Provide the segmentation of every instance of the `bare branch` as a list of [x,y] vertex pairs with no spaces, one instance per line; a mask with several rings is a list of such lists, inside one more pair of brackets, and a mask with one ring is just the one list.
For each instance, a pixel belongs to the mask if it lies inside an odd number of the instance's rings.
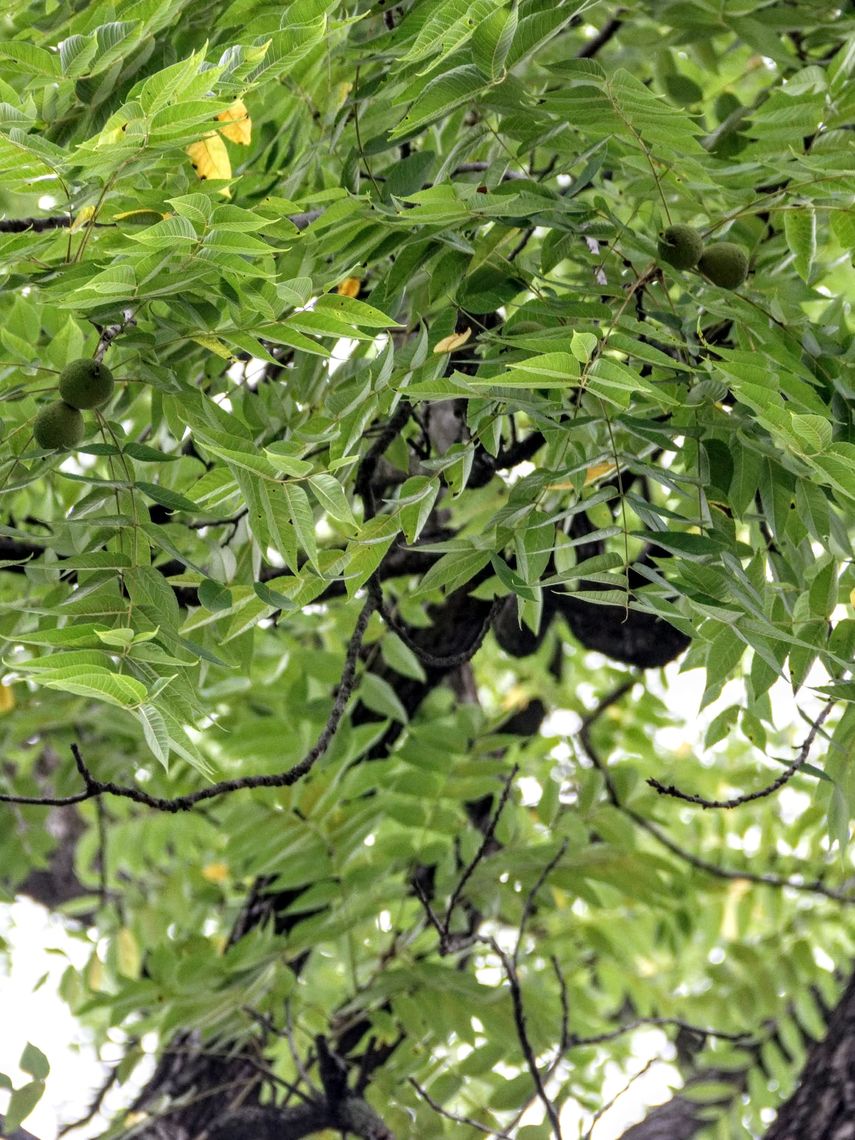
[[136,325],[135,315],[133,309],[127,308],[123,310],[121,321],[110,325],[101,330],[99,342],[94,355],[94,359],[100,362],[113,341],[127,329]]
[[726,800],[708,800],[701,796],[683,792],[673,785],[664,785],[654,778],[648,778],[647,783],[661,795],[673,797],[699,806],[705,809],[722,809],[729,810],[772,795],[789,782],[806,761],[818,731],[834,706],[833,702],[826,705],[812,724],[810,731],[801,746],[796,757],[778,778],[762,789]]
[[577,54],[577,58],[592,58],[616,35],[623,23],[622,15],[625,9],[618,9],[618,13],[606,23],[597,35],[590,40]]
[[742,880],[760,885],[783,889],[787,888],[806,893],[814,893],[845,904],[855,904],[855,895],[827,886],[819,880],[804,881],[771,874],[725,868],[710,862],[684,849],[672,839],[657,825],[621,802],[610,772],[591,740],[590,730],[594,722],[606,708],[627,691],[632,682],[627,682],[602,701],[584,721],[577,736],[590,762],[601,773],[610,802],[637,825],[684,862],[712,876],[729,881]]
[[736,1043],[744,1043],[753,1039],[755,1035],[750,1031],[736,1032],[729,1032],[697,1026],[679,1018],[673,1017],[643,1017],[632,1020],[614,1030],[600,1034],[583,1037],[574,1034],[570,1035],[569,1048],[584,1047],[601,1044],[615,1039],[636,1029],[647,1026],[673,1027],[682,1029],[704,1038],[714,1038]]
[[557,852],[542,870],[535,883],[529,893],[524,906],[518,929],[516,944],[513,956],[513,961],[516,968],[518,962],[520,949],[524,934],[526,924],[533,911],[536,897],[549,875],[559,862],[565,853],[568,845],[568,841],[565,837]]
[[498,1140],[512,1140],[509,1134],[484,1125],[471,1118],[453,1113],[439,1105],[420,1084],[411,1077],[407,1081],[434,1111],[446,1119],[463,1124]]
[[453,913],[462,895],[464,887],[485,855],[493,840],[496,827],[508,801],[513,782],[520,768],[515,764],[506,780],[501,796],[491,819],[485,831],[479,848],[471,862],[465,869],[453,892],[446,911],[444,922],[441,927],[448,936]]
[[241,790],[250,788],[291,786],[306,775],[328,748],[338,728],[355,685],[357,660],[369,619],[375,608],[375,599],[369,593],[359,616],[348,646],[344,668],[333,706],[326,723],[315,744],[302,760],[286,771],[274,774],[250,776],[221,781],[199,791],[172,798],[155,797],[133,787],[96,779],[88,768],[76,743],[71,746],[77,768],[85,785],[85,791],[69,797],[28,797],[0,793],[0,802],[29,804],[40,806],[64,806],[107,795],[128,799],[161,812],[174,813],[192,810],[199,803]]

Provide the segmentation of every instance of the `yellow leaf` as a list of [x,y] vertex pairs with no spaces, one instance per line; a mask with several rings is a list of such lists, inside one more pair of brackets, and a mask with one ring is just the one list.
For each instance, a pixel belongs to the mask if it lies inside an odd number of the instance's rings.
[[88,963],[85,969],[85,976],[89,989],[94,992],[100,992],[104,983],[104,968],[97,954],[93,954]]
[[722,937],[731,942],[739,936],[738,921],[738,906],[751,885],[745,880],[734,880],[728,885],[722,917],[721,931]]
[[460,347],[468,341],[471,336],[472,332],[471,328],[467,328],[464,332],[455,333],[442,339],[434,348],[434,354],[439,354],[453,351]]
[[7,713],[15,708],[16,702],[14,692],[11,686],[4,684],[0,686],[0,715]]
[[564,890],[550,885],[550,888],[556,908],[556,909],[561,910],[566,909],[568,905],[568,895]]
[[233,362],[237,359],[233,352],[220,340],[215,336],[207,334],[198,334],[191,337],[193,341],[199,344],[223,359],[228,360]]
[[135,978],[139,976],[141,964],[141,953],[136,939],[131,931],[125,927],[121,927],[117,933],[116,940],[116,951],[118,972],[123,976],[130,978]]
[[95,207],[90,205],[82,208],[75,217],[70,228],[72,233],[77,231],[89,222],[95,215]]
[[850,593],[849,597],[850,603],[855,608],[855,588],[854,588]]
[[245,103],[241,99],[237,99],[227,108],[216,116],[218,120],[229,124],[220,129],[220,133],[231,141],[243,145],[249,145],[251,138],[252,121]]
[[121,126],[107,131],[102,131],[95,144],[95,149],[110,148],[120,144],[126,136],[125,128],[127,124]]
[[613,462],[604,462],[587,468],[585,479],[586,485],[594,481],[601,476],[611,472],[614,468]]
[[[202,139],[188,146],[186,151],[197,174],[201,180],[216,179],[228,179],[232,177],[231,165],[226,147],[223,141],[216,132],[211,132]],[[228,187],[223,187],[219,192],[227,197],[231,196]]]
[[213,862],[202,868],[201,875],[209,882],[219,884],[225,882],[229,877],[229,868],[227,864],[223,862]]
[[117,222],[128,218],[143,215],[159,217],[165,220],[173,216],[171,212],[163,212],[149,208],[138,208],[138,209],[122,212],[112,215],[111,221]]
[[347,277],[337,286],[337,294],[356,299],[360,289],[361,283],[360,279],[355,277]]

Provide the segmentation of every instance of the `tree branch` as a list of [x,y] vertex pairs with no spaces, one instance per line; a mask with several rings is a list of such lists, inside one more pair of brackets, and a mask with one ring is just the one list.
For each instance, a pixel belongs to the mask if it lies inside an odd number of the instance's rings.
[[96,779],[88,768],[76,743],[71,746],[77,768],[85,786],[85,791],[66,797],[30,797],[0,793],[0,802],[48,806],[64,806],[107,795],[125,798],[162,812],[174,813],[192,810],[199,803],[241,790],[250,788],[291,786],[306,775],[328,748],[343,717],[348,700],[355,686],[357,660],[369,619],[375,608],[375,599],[369,594],[359,616],[348,646],[344,668],[332,709],[317,742],[301,761],[286,771],[274,774],[250,776],[221,781],[199,791],[172,798],[153,796],[133,787]]
[[821,726],[834,706],[834,701],[825,706],[814,722],[796,757],[778,778],[762,789],[726,800],[708,800],[701,796],[683,792],[674,785],[664,785],[656,779],[651,777],[646,782],[661,795],[676,798],[699,806],[705,809],[733,809],[748,803],[770,796],[787,784],[807,760],[812,745]]
[[616,35],[623,23],[622,15],[625,9],[618,9],[618,13],[606,23],[597,35],[590,40],[584,47],[577,52],[577,58],[592,58]]
[[294,1107],[254,1106],[240,1108],[228,1113],[207,1131],[207,1140],[294,1140],[327,1130],[336,1130],[368,1140],[394,1140],[393,1134],[380,1117],[362,1097],[353,1094],[348,1088],[346,1063],[331,1050],[323,1036],[317,1036],[316,1041],[319,1071],[324,1095]]
[[806,893],[814,893],[848,905],[855,904],[855,895],[829,887],[818,880],[803,881],[770,874],[721,867],[685,850],[665,833],[660,827],[621,801],[607,764],[602,760],[591,739],[590,730],[594,722],[602,713],[631,687],[630,683],[625,683],[597,705],[593,712],[586,717],[578,734],[578,738],[589,760],[602,776],[609,801],[639,827],[647,832],[659,843],[684,862],[714,877],[730,881],[742,880],[756,884],[782,889],[787,888]]
[[419,659],[422,663],[435,668],[455,668],[470,661],[480,648],[490,629],[494,617],[502,601],[497,599],[493,604],[471,644],[458,653],[450,655],[435,655],[420,645],[407,628],[394,614],[384,601],[382,590],[375,575],[368,581],[368,588],[375,598],[377,610],[387,625]]

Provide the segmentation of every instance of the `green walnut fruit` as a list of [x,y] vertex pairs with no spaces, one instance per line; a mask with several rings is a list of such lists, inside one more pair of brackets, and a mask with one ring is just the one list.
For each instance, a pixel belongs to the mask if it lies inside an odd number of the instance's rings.
[[34,424],[34,440],[41,449],[65,450],[75,448],[84,437],[85,429],[83,417],[78,409],[72,407],[60,399],[48,405],[39,412]]
[[703,251],[703,242],[699,233],[690,226],[678,224],[667,227],[659,236],[658,243],[658,252],[659,258],[678,269],[689,269],[696,265]]
[[731,242],[720,242],[709,245],[705,248],[698,262],[698,269],[713,283],[725,289],[736,289],[744,282],[747,276],[749,263],[748,253],[743,247]]
[[62,373],[59,382],[59,393],[65,403],[76,409],[89,409],[97,407],[107,402],[113,393],[114,383],[111,371],[102,363],[91,358],[82,358],[69,364]]

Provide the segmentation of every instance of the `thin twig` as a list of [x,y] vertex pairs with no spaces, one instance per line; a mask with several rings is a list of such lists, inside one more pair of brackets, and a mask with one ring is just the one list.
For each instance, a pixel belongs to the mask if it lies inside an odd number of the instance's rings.
[[[452,176],[465,173],[479,173],[487,171],[492,164],[485,161],[473,161],[462,163],[456,166],[452,172]],[[528,174],[507,169],[502,174],[502,181],[523,180],[528,179]]]
[[[89,1123],[100,1110],[107,1094],[118,1081],[122,1063],[118,1062],[109,1069],[106,1077],[95,1093],[93,1098],[83,1116],[68,1123],[59,1128],[57,1135],[61,1137],[72,1131]],[[129,1049],[135,1047],[138,1039],[132,1038],[129,1043]]]
[[566,982],[556,956],[552,954],[550,961],[558,983],[562,1015],[561,1020],[561,1030],[557,1057],[560,1057],[569,1046],[571,1038],[569,1030],[569,1000]]
[[664,785],[659,781],[651,777],[646,781],[657,793],[691,803],[706,809],[719,809],[729,810],[772,795],[791,780],[806,761],[819,729],[834,707],[834,701],[826,705],[812,724],[809,732],[792,763],[788,765],[779,777],[770,784],[757,791],[745,794],[726,800],[710,800],[698,795],[683,792],[674,785]]
[[106,815],[102,799],[98,799],[95,806],[96,812],[98,843],[97,864],[99,883],[98,892],[102,907],[106,905],[109,897],[108,886],[107,839]]
[[519,979],[513,962],[494,939],[478,939],[490,945],[503,964],[511,993],[514,1018],[518,1039],[538,1096],[544,1107],[556,1140],[562,1140],[562,1133],[558,1113],[548,1095],[534,1055],[534,1051],[527,1033],[525,1012]]
[[577,53],[577,58],[592,58],[616,35],[623,23],[622,17],[624,10],[620,8],[616,15],[609,20],[597,34],[581,49]]
[[818,894],[835,901],[850,905],[855,904],[855,894],[850,893],[827,886],[819,880],[803,881],[767,873],[759,873],[746,870],[726,868],[710,862],[682,848],[656,825],[631,809],[622,805],[618,805],[623,812],[639,826],[680,859],[697,869],[717,878],[728,881],[745,881],[759,885],[782,889],[791,889],[799,892]]
[[70,227],[75,219],[70,215],[59,215],[40,218],[33,217],[18,219],[0,219],[0,233],[19,233],[29,231],[40,232],[52,229]]
[[650,1070],[653,1065],[661,1061],[660,1057],[651,1057],[644,1065],[610,1100],[598,1108],[591,1119],[590,1125],[582,1140],[591,1140],[594,1128],[597,1123],[617,1102],[623,1096],[628,1092],[632,1085]]
[[393,441],[400,433],[412,414],[412,406],[406,401],[402,401],[393,415],[385,425],[360,464],[355,483],[355,491],[363,499],[365,520],[372,518],[375,513],[375,500],[372,482],[379,459]]
[[433,910],[430,900],[418,880],[413,879],[412,885],[413,889],[426,912],[427,918],[439,936],[441,949],[448,944],[448,931]]
[[411,1077],[407,1081],[433,1110],[443,1117],[454,1122],[464,1124],[499,1140],[512,1140],[509,1134],[481,1124],[471,1118],[453,1113],[439,1105],[420,1084]]
[[476,854],[461,876],[453,892],[447,908],[444,923],[444,929],[447,936],[454,911],[462,895],[464,887],[487,852],[489,846],[493,839],[496,827],[508,801],[514,780],[520,768],[515,764],[507,778],[498,803]]
[[76,765],[85,787],[83,792],[68,797],[30,797],[0,794],[0,802],[19,803],[41,806],[66,806],[107,794],[127,799],[162,812],[175,813],[192,810],[199,803],[244,789],[291,786],[306,775],[328,748],[343,717],[348,700],[353,691],[356,678],[356,663],[367,626],[375,607],[374,597],[368,594],[349,643],[344,667],[333,707],[315,745],[295,766],[276,774],[248,776],[219,782],[193,793],[173,798],[156,797],[129,786],[96,779],[86,765],[77,743],[70,745]]
[[[251,1007],[244,1007],[244,1012],[260,1025],[263,1029],[277,1037],[286,1039],[299,1077],[309,1088],[310,1094],[303,1092],[299,1085],[285,1080],[265,1071],[266,1067],[262,1066],[261,1069],[274,1080],[287,1089],[289,1093],[298,1097],[306,1103],[311,1103],[321,1094],[321,1090],[315,1087],[308,1074],[296,1049],[291,1030],[290,1017],[290,1006],[287,1000],[285,1004],[286,1020],[286,1028],[282,1030],[278,1029],[272,1019]],[[210,1054],[212,1050],[205,1050]],[[242,1056],[242,1060],[249,1059]]]
[[749,1031],[729,1032],[700,1027],[675,1017],[641,1017],[628,1022],[614,1030],[595,1035],[583,1037],[574,1034],[570,1034],[568,1047],[572,1049],[606,1043],[634,1030],[647,1026],[673,1027],[685,1030],[704,1038],[713,1038],[736,1043],[743,1043],[752,1039],[755,1035]]
[[98,344],[93,358],[98,362],[102,361],[107,350],[115,339],[127,329],[136,325],[135,315],[133,309],[127,308],[123,310],[121,321],[107,326],[101,331]]
[[674,855],[691,866],[712,876],[727,881],[744,881],[780,889],[788,888],[800,892],[818,894],[835,901],[850,905],[855,904],[855,895],[829,887],[818,880],[800,881],[771,874],[726,868],[710,862],[684,849],[651,821],[623,803],[620,798],[608,767],[601,758],[590,737],[590,730],[595,720],[617,699],[631,687],[631,682],[627,682],[608,696],[585,718],[578,734],[578,738],[592,765],[602,776],[609,800],[613,805]]
[[513,956],[514,967],[518,966],[519,954],[527,922],[533,912],[536,897],[549,875],[554,869],[567,850],[568,840],[565,838],[555,855],[542,870],[531,890],[528,894],[519,923],[516,944]]
[[[42,232],[51,229],[72,227],[75,219],[70,215],[55,215],[43,217],[31,217],[19,219],[0,219],[0,233]],[[324,213],[323,209],[316,209],[285,216],[286,218],[300,230],[304,229]]]
[[604,714],[606,710],[621,699],[635,684],[637,678],[629,678],[600,700],[593,710],[584,717],[578,731],[578,737],[585,751],[594,765],[603,777],[607,794],[612,804],[617,807],[621,806],[615,786],[607,766],[601,762],[598,754],[594,748],[590,736],[590,731],[596,721]]

